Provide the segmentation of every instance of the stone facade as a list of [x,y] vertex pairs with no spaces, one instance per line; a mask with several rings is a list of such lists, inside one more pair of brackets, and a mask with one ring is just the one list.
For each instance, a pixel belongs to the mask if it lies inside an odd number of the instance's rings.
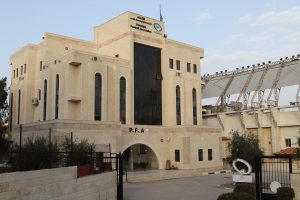
[[[203,124],[209,126],[219,127],[223,129],[222,135],[226,137],[230,137],[230,131],[235,130],[246,133],[250,134],[254,134],[258,136],[260,141],[260,144],[266,155],[270,155],[281,150],[290,147],[286,145],[286,140],[290,140],[291,147],[298,147],[297,139],[300,135],[300,113],[296,107],[282,107],[276,107],[256,109],[252,110],[236,111],[231,111],[215,114],[207,114],[203,115]],[[223,146],[226,146],[226,142],[224,142]],[[226,156],[225,154],[222,156]]]
[[77,167],[67,167],[65,168],[61,168],[41,170],[22,172],[17,172],[0,174],[0,199],[3,200],[17,199],[32,200],[40,200],[44,199],[51,200],[93,200],[97,199],[102,200],[116,200],[117,194],[116,172],[110,172],[78,178],[77,177]]
[[[11,112],[10,123],[11,139],[18,141],[21,123],[23,128],[23,138],[33,134],[41,136],[47,134],[50,127],[53,134],[63,136],[72,132],[75,138],[86,138],[98,145],[110,145],[112,152],[123,152],[131,145],[142,143],[150,147],[157,157],[159,169],[164,169],[168,160],[179,169],[206,168],[222,168],[220,147],[221,129],[202,126],[200,60],[204,55],[204,49],[168,39],[165,33],[164,22],[130,12],[126,12],[105,23],[94,28],[94,41],[86,41],[45,32],[42,43],[35,45],[29,44],[11,56],[12,78],[10,89],[11,100],[10,105]],[[138,109],[134,108],[136,104],[135,99],[141,94],[135,94],[135,81],[136,44],[160,51],[159,60],[152,68],[161,67],[152,79],[161,81],[159,87],[160,91],[161,122],[157,124],[135,123],[135,116]],[[120,87],[121,78],[126,79],[125,106],[125,122],[121,123],[121,100]],[[101,101],[96,100],[96,74],[101,74]],[[101,104],[101,119],[96,119],[96,104]],[[175,162],[174,157],[174,150],[180,150],[181,160]],[[176,93],[176,87],[180,88],[180,104],[178,105]],[[202,149],[203,160],[199,161],[198,156],[198,149]],[[208,160],[208,148],[212,155],[212,159]],[[180,108],[180,123],[178,123],[178,108]],[[149,102],[156,101],[149,95]],[[150,76],[145,72],[144,76]],[[154,106],[152,111],[158,108]]]

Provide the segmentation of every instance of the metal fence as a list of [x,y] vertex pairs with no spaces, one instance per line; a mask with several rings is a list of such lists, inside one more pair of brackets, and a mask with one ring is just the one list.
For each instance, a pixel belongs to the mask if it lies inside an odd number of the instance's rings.
[[283,156],[261,156],[257,157],[255,165],[256,169],[255,168],[256,191],[256,200],[263,200],[276,199],[276,192],[272,190],[272,185],[280,185],[280,187],[291,187],[291,180],[290,175],[292,172],[292,161],[291,157]]

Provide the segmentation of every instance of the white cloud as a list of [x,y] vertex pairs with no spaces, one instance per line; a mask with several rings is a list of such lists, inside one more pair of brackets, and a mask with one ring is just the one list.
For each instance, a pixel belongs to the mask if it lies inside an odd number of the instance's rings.
[[199,15],[195,17],[195,21],[199,24],[205,24],[207,22],[211,19],[212,19],[212,18],[211,14],[206,11],[203,13],[202,13]]
[[239,22],[241,23],[245,23],[250,22],[253,18],[254,17],[250,14],[243,16],[238,19]]
[[231,70],[237,68],[235,67],[240,67],[250,65],[259,62],[264,61],[265,58],[260,52],[252,50],[254,51],[238,51],[226,54],[224,54],[226,53],[209,55],[202,60],[202,66],[204,66],[202,75],[204,73],[211,73],[216,71],[225,70]]
[[293,25],[295,26],[300,23],[300,6],[296,6],[296,7],[286,10],[278,11],[277,10],[269,11],[263,13],[255,17],[253,17],[247,22],[251,22],[253,26],[288,26]]

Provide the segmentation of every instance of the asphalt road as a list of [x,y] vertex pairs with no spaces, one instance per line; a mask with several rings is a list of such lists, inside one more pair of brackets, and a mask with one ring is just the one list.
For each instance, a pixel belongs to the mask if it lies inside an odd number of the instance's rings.
[[231,192],[232,190],[230,188],[232,181],[231,174],[220,174],[218,175],[209,175],[191,178],[186,178],[167,180],[151,182],[141,183],[124,183],[124,200],[216,200],[219,195],[223,193]]

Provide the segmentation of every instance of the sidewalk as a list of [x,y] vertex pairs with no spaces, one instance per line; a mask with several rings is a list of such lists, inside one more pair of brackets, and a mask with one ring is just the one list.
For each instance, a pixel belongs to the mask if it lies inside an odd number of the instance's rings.
[[[204,175],[217,174],[224,173],[228,173],[232,172],[229,170],[225,170],[207,171],[196,169],[192,169],[194,170],[149,170],[145,171],[127,172],[127,181],[131,183],[146,182],[174,179],[192,177],[196,177]],[[124,181],[126,181],[125,175],[124,177]]]

